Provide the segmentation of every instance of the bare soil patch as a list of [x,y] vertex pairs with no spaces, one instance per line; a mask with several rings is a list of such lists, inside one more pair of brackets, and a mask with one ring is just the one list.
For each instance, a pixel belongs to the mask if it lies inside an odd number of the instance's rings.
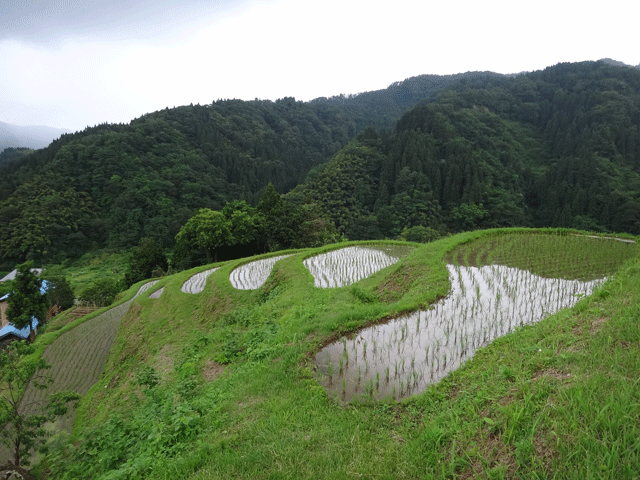
[[209,359],[207,359],[203,368],[202,374],[205,381],[209,382],[213,381],[224,372],[225,368],[222,364]]
[[590,331],[592,334],[597,332],[601,330],[604,326],[604,324],[610,319],[607,317],[601,317],[592,321]]
[[566,381],[571,378],[571,374],[569,372],[563,371],[553,368],[548,368],[550,369],[540,370],[536,372],[532,375],[532,380],[536,381],[542,378],[553,378],[562,381]]

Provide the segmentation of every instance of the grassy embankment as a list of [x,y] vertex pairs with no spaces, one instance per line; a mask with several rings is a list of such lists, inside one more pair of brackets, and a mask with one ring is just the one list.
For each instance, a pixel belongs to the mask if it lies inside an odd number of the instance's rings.
[[[268,282],[255,292],[232,289],[228,275],[240,262],[228,262],[211,276],[204,292],[192,296],[181,292],[180,286],[194,271],[177,274],[162,280],[153,289],[165,287],[161,298],[154,300],[143,295],[136,300],[121,325],[102,377],[83,400],[75,427],[80,446],[50,459],[58,478],[100,478],[109,470],[113,478],[386,478],[472,477],[489,478],[634,478],[640,464],[640,381],[640,267],[636,246],[610,241],[611,251],[600,242],[598,257],[608,256],[619,273],[592,297],[582,300],[577,306],[500,339],[478,352],[471,362],[422,394],[400,403],[366,403],[341,406],[331,401],[314,376],[311,356],[323,343],[371,322],[428,304],[448,291],[447,273],[442,261],[457,244],[480,238],[453,256],[463,263],[497,260],[515,265],[576,265],[569,253],[583,252],[593,244],[583,237],[565,236],[568,245],[520,250],[514,246],[548,237],[524,234],[487,237],[476,231],[417,247],[406,259],[352,286],[335,289],[317,289],[301,261],[308,256],[333,247],[300,252],[277,263]],[[588,255],[581,264],[592,265]],[[621,267],[623,259],[636,256]],[[624,244],[625,253],[614,250]]]

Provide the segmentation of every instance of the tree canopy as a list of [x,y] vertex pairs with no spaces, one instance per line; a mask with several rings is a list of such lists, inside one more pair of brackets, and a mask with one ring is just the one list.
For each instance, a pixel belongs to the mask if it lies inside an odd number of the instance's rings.
[[33,262],[25,262],[17,267],[17,273],[13,284],[14,290],[10,295],[8,299],[7,316],[8,320],[18,329],[22,329],[28,326],[30,330],[30,336],[33,332],[33,321],[34,319],[41,323],[46,320],[47,308],[47,299],[45,294],[41,292],[42,286],[42,281],[32,270]]
[[[100,125],[61,137],[46,148],[26,155],[16,154],[0,167],[0,258],[7,266],[26,260],[60,260],[98,246],[120,249],[135,247],[142,238],[152,238],[169,250],[175,245],[177,232],[201,209],[219,212],[236,200],[254,208],[269,185],[284,196],[288,216],[316,210],[335,224],[338,233],[352,239],[394,238],[417,225],[444,233],[466,229],[502,226],[560,226],[602,231],[640,233],[640,71],[599,62],[554,65],[541,71],[509,76],[480,73],[437,78],[419,77],[394,84],[386,90],[300,102],[290,97],[272,101],[219,100],[208,105],[190,105],[151,113],[124,125]],[[292,244],[286,221],[271,225],[269,247]],[[243,223],[254,214],[239,209],[234,223]],[[250,245],[248,239],[224,240],[221,245]],[[253,226],[244,235],[253,236]],[[299,211],[290,205],[306,206]]]

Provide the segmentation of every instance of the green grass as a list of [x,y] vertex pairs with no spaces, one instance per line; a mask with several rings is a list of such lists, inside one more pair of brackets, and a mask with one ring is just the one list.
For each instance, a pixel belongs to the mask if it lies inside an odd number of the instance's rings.
[[[315,378],[311,357],[324,343],[369,324],[429,304],[448,292],[447,272],[443,261],[458,244],[490,252],[488,232],[473,232],[418,246],[401,261],[352,286],[333,289],[317,289],[302,259],[335,247],[298,252],[277,262],[267,283],[256,291],[236,291],[228,281],[230,272],[244,261],[228,262],[211,275],[204,292],[193,296],[179,291],[182,283],[200,268],[165,278],[154,289],[164,286],[164,294],[154,301],[145,294],[137,298],[121,324],[102,377],[83,399],[76,424],[75,446],[51,456],[48,461],[55,478],[474,478],[636,478],[640,459],[640,381],[640,262],[634,245],[632,257],[619,265],[617,274],[590,298],[535,325],[520,329],[479,351],[473,359],[426,392],[400,403],[379,402],[341,406],[331,400]],[[139,379],[147,377],[151,367],[157,376],[159,385],[149,388]],[[515,260],[529,264],[524,247]],[[504,234],[504,240],[532,232]]]
[[112,252],[104,250],[100,250],[86,253],[80,258],[62,265],[51,265],[45,266],[47,273],[53,275],[64,275],[68,280],[72,289],[77,297],[81,296],[85,289],[99,279],[109,277],[119,279],[123,278],[128,264],[128,254],[125,252]]
[[557,278],[589,280],[611,274],[621,267],[624,262],[638,253],[637,244],[624,242],[609,236],[590,236],[576,232],[566,231],[553,235],[519,228],[515,233],[504,232],[492,235],[485,235],[478,239],[459,246],[448,255],[449,260],[462,265],[479,266],[493,264],[500,264],[527,270],[535,274],[548,278]]

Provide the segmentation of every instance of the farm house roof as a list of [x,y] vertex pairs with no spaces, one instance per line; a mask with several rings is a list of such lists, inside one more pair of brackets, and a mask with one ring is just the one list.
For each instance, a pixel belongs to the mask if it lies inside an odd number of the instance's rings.
[[[1,279],[0,278],[0,282],[8,281],[16,279],[15,278],[17,273],[17,269],[14,269],[14,270]],[[43,269],[39,268],[32,268],[31,271],[37,275],[41,275]]]
[[[49,287],[49,282],[46,280],[42,280],[40,291],[41,295],[43,295],[48,291]],[[1,297],[0,298],[0,302],[3,301],[7,300],[11,294],[11,292]]]
[[[28,338],[30,332],[30,328],[31,327],[27,326],[20,330],[16,328],[11,324],[10,324],[0,329],[0,340],[1,340],[12,335],[18,338],[24,339]],[[32,317],[32,327],[34,331],[39,324],[38,320]]]
[[[24,339],[28,338],[30,331],[29,325],[21,329],[17,329],[13,324],[9,324],[4,327],[0,329],[0,340],[12,335],[18,338]],[[40,292],[41,294],[45,294],[49,287],[49,282],[43,280],[41,285]],[[37,319],[32,317],[32,329],[35,331],[40,322]],[[10,293],[0,297],[0,302],[7,300],[11,294]]]

